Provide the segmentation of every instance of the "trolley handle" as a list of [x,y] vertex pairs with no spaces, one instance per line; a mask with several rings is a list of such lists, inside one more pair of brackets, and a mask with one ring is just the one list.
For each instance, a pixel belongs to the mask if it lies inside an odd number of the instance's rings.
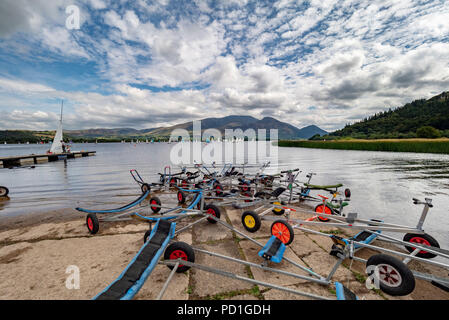
[[132,169],[131,171],[130,169],[130,173],[135,181],[140,185],[140,184],[144,184],[144,182],[142,178],[136,169]]
[[414,198],[412,199],[414,204],[416,205],[418,204],[422,204],[426,205],[430,208],[432,208],[433,207],[432,200],[433,199],[427,198],[426,197],[424,202],[419,200],[420,199]]
[[281,171],[282,174],[290,173],[299,171],[299,168],[295,168],[297,169],[289,170]]

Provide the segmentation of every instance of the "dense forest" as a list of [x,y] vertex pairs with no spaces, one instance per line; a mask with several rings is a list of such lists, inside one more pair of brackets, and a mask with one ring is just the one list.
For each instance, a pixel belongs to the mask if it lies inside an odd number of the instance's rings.
[[367,139],[408,138],[428,138],[449,137],[449,92],[445,92],[428,100],[423,99],[414,101],[396,109],[383,112],[377,113],[356,123],[347,125],[342,129],[321,137],[317,136],[312,137],[311,140],[336,139],[346,138]]

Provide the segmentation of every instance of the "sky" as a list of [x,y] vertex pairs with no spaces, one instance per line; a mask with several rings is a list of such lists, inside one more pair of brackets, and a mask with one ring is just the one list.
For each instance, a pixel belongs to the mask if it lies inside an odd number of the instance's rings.
[[[172,125],[198,119],[231,115],[250,115],[258,118],[273,117],[301,128],[313,124],[329,131],[336,130],[377,112],[400,106],[415,99],[429,98],[449,89],[449,1],[439,0],[308,0],[251,1],[247,0],[131,0],[0,0],[0,129],[53,130],[57,127],[61,100],[64,100],[64,128],[69,129],[108,128],[130,128],[143,129]],[[73,27],[76,20],[70,5],[79,9],[79,29]]]

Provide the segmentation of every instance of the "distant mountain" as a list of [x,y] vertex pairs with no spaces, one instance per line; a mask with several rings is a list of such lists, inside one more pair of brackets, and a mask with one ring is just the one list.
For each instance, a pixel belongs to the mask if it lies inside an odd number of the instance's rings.
[[[328,133],[327,132],[313,125],[300,129],[294,126],[271,117],[266,117],[260,120],[250,116],[241,116],[233,115],[221,118],[208,118],[201,120],[201,130],[216,128],[220,131],[224,137],[225,129],[236,129],[240,128],[244,131],[248,129],[255,129],[257,134],[257,129],[266,129],[268,135],[270,129],[278,129],[278,139],[307,139],[317,134],[323,135]],[[64,130],[64,135],[65,139],[76,141],[89,141],[96,140],[119,141],[123,139],[142,139],[159,138],[168,139],[174,129],[187,129],[190,133],[193,129],[192,121],[168,127],[155,128],[139,130],[131,128],[99,129],[75,130]],[[22,131],[0,131],[0,142],[5,141],[9,143],[30,141],[35,142],[43,140],[46,141],[50,140],[55,133],[51,131],[42,132]]]
[[310,125],[299,130],[299,135],[300,137],[304,137],[305,139],[309,139],[309,138],[318,134],[321,136],[328,134],[328,132],[314,125]]
[[449,136],[449,92],[444,92],[427,100],[425,99],[416,100],[403,106],[373,115],[359,122],[353,124],[347,125],[342,129],[329,134],[329,137],[342,137],[365,138],[371,139],[376,138],[413,138],[417,136],[415,131],[424,126],[430,126],[441,131],[441,135]]
[[[260,120],[250,116],[237,116],[234,115],[221,118],[208,118],[201,120],[201,129],[203,130],[215,128],[225,135],[225,129],[241,129],[244,131],[248,129],[253,129],[257,131],[259,129],[266,129],[268,135],[270,129],[277,129],[279,139],[307,139],[316,134],[327,134],[327,132],[315,126],[311,126],[301,129],[286,123],[277,120],[271,117],[266,117]],[[189,131],[193,130],[193,122],[188,122],[170,127],[162,128],[158,128],[151,130],[145,130],[147,135],[169,136],[173,129],[185,129]]]

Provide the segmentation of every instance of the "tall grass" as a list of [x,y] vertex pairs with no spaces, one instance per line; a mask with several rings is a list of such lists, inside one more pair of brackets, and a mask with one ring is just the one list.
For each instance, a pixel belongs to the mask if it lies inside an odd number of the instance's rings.
[[443,154],[449,154],[449,139],[385,139],[381,140],[344,140],[322,141],[310,141],[300,140],[296,141],[288,140],[282,140],[277,144],[282,147],[298,147],[309,148],[332,149],[355,150],[377,151],[396,152],[436,153]]

